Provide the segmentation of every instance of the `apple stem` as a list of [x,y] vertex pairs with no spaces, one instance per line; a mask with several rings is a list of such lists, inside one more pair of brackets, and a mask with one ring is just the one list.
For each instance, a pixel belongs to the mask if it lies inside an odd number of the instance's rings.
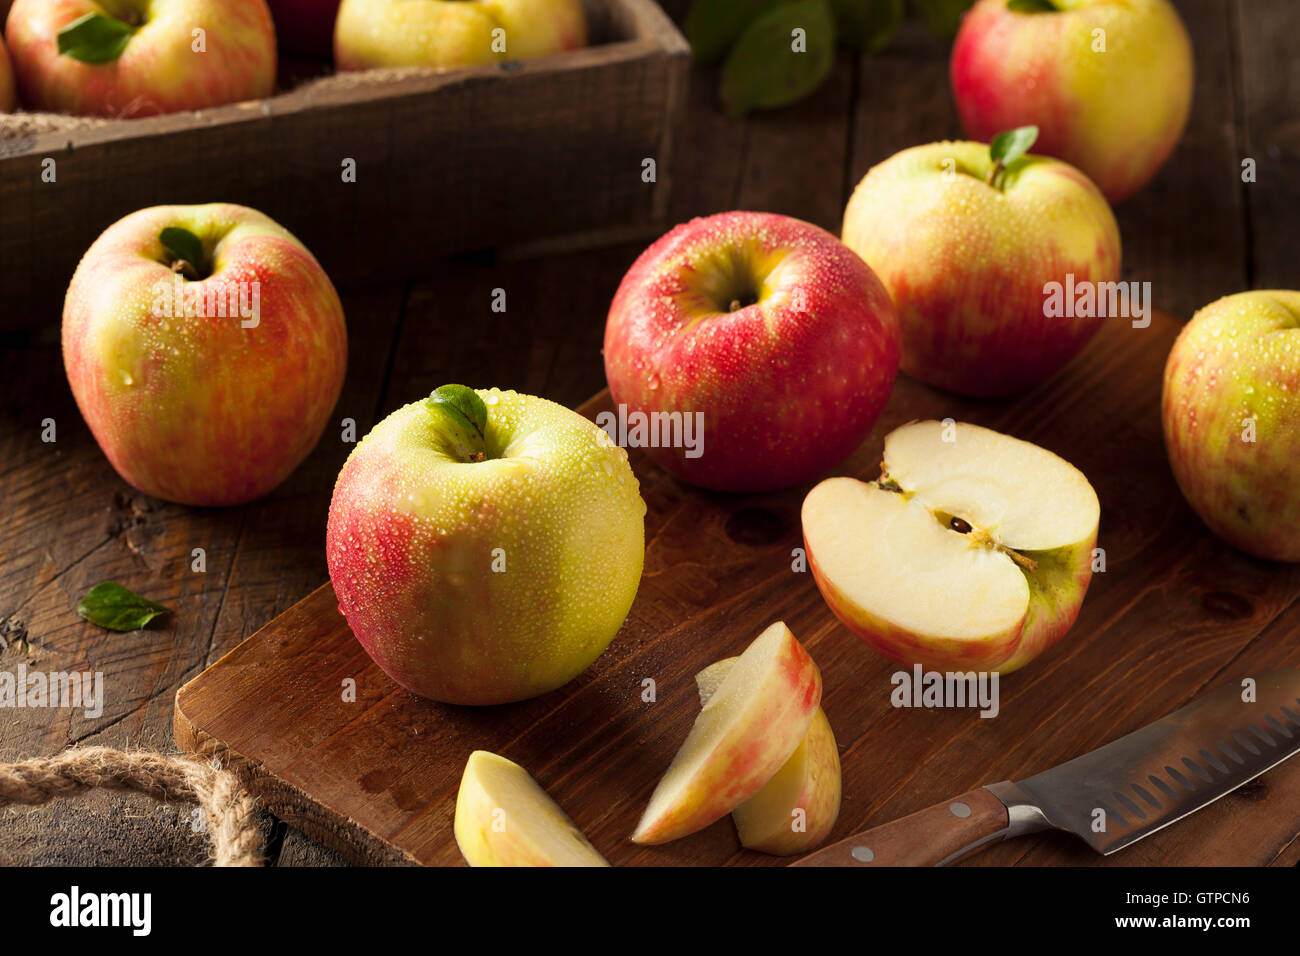
[[178,259],[172,262],[170,267],[172,271],[180,274],[189,280],[196,281],[200,278],[196,267],[185,259]]
[[1015,550],[998,545],[998,550],[1006,554],[1019,566],[1024,570],[1028,572],[1034,572],[1037,568],[1037,562]]
[[1001,159],[995,160],[986,177],[986,183],[995,188],[1002,189],[998,182],[998,178],[1005,167]]

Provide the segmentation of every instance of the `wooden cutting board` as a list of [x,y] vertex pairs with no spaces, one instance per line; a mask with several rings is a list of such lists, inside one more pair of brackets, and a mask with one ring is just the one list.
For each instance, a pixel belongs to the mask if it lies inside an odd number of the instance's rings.
[[[1014,402],[977,402],[938,392],[903,376],[873,433],[837,472],[875,478],[885,433],[909,419],[950,417],[991,427],[1043,445],[1080,467],[1099,491],[1106,570],[1095,577],[1075,628],[1053,650],[1002,682],[1000,715],[982,720],[975,711],[894,709],[889,702],[895,664],[866,649],[830,615],[809,573],[792,571],[792,550],[802,546],[798,508],[807,489],[746,497],[706,493],[681,485],[633,450],[631,459],[648,506],[645,572],[636,602],[619,636],[589,672],[549,696],[513,705],[479,709],[439,705],[407,694],[375,667],[349,632],[328,583],[284,613],[178,691],[173,730],[181,749],[220,756],[238,770],[268,810],[356,862],[462,863],[451,829],[457,788],[465,760],[475,748],[500,752],[529,770],[613,864],[774,864],[786,861],[742,850],[728,818],[677,843],[644,849],[627,841],[650,793],[699,712],[693,674],[714,660],[739,653],[768,623],[783,618],[819,664],[824,678],[823,706],[838,738],[844,773],[844,806],[831,839],[839,839],[979,785],[1038,772],[1144,725],[1185,703],[1206,688],[1269,668],[1300,665],[1300,566],[1272,565],[1246,557],[1212,538],[1182,500],[1167,465],[1159,421],[1161,369],[1180,324],[1158,313],[1146,329],[1111,320],[1083,356],[1053,381]],[[1202,811],[1104,861],[1116,864],[1295,864],[1300,856],[1300,763],[1297,758]],[[970,859],[971,864],[1082,864],[1103,862],[1071,836],[1050,833],[1004,843]],[[581,407],[588,417],[611,405],[603,393]],[[655,682],[655,702],[642,700],[645,679]],[[347,681],[355,681],[355,700],[344,700]]]

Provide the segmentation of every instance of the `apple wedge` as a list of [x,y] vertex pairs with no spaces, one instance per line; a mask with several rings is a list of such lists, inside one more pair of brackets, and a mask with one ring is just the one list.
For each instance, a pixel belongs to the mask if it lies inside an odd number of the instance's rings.
[[975,425],[927,421],[906,424],[887,435],[881,476],[872,483],[845,477],[827,479],[812,489],[803,503],[802,524],[809,564],[822,595],[838,618],[865,643],[898,662],[940,670],[1015,671],[1061,638],[1073,624],[1090,581],[1099,517],[1098,497],[1084,475],[1066,461],[1038,446]]
[[469,757],[462,778],[455,811],[454,832],[459,847],[468,864],[477,867],[500,866],[533,867],[558,866],[609,866],[607,862],[592,846],[563,811],[523,768],[508,759],[486,751],[475,751]]
[[805,736],[820,702],[822,679],[816,665],[783,622],[768,627],[743,652],[704,706],[687,738],[657,786],[631,840],[643,844],[662,844],[705,828],[756,794],[788,760]]
[[[732,812],[742,845],[750,849],[776,855],[792,855],[815,848],[828,836],[838,816],[841,799],[841,767],[835,737],[822,708],[818,707],[806,735],[792,755],[760,791]],[[739,658],[729,658],[714,663],[695,675],[701,704],[705,705]]]

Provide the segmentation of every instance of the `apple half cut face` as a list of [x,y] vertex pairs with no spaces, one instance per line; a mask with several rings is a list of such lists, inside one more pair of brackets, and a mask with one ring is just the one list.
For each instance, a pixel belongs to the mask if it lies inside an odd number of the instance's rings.
[[871,483],[845,477],[824,480],[807,495],[801,512],[809,564],[821,593],[838,618],[865,643],[898,662],[941,670],[1015,671],[1061,638],[1073,623],[1090,580],[1099,516],[1098,496],[1080,470],[1043,448],[976,425],[927,421],[901,426],[886,437],[881,477]]
[[508,759],[486,751],[474,751],[469,758],[462,778],[455,811],[454,832],[460,850],[470,866],[527,867],[560,866],[584,867],[609,865],[563,811],[523,768]]

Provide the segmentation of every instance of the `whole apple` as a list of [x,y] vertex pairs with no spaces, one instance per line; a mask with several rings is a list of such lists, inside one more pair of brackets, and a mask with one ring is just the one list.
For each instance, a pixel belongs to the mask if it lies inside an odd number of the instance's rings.
[[274,23],[277,37],[281,48],[297,53],[327,59],[331,57],[336,16],[341,0],[267,0]]
[[985,141],[1001,130],[1034,123],[1041,131],[1038,151],[1064,160],[1083,170],[1112,202],[1119,202],[1141,189],[1166,161],[1180,138],[1188,117],[1193,87],[1192,51],[1187,31],[1168,0],[1042,0],[1040,11],[1023,4],[1012,10],[1009,0],[981,0],[965,16],[952,51],[950,69],[953,92],[967,134]]
[[906,149],[871,169],[854,191],[844,214],[843,241],[873,268],[895,301],[902,328],[901,369],[923,382],[965,395],[987,397],[1013,395],[1045,381],[1082,350],[1103,321],[1097,315],[1052,315],[1046,306],[1049,283],[1096,284],[1118,280],[1121,268],[1121,242],[1117,223],[1103,196],[1081,171],[1057,160],[1021,155],[998,172],[987,145],[970,142],[942,142]]
[[610,307],[604,339],[605,370],[611,393],[634,444],[644,445],[658,463],[685,481],[710,489],[743,492],[789,488],[818,476],[851,453],[866,435],[885,403],[897,373],[899,354],[898,318],[886,290],[867,265],[830,234],[806,222],[774,214],[731,211],[679,225],[644,251],[624,277]]
[[335,28],[335,59],[338,70],[423,66],[436,69],[449,69],[542,56],[582,47],[587,44],[587,23],[581,0],[354,0],[342,0]]
[[3,41],[0,38],[0,112],[11,112],[17,104],[12,66]]
[[86,252],[69,285],[63,315],[62,340],[65,369],[79,409],[112,465],[129,484],[155,497],[190,505],[234,505],[255,499],[278,485],[316,445],[339,395],[346,368],[347,340],[342,307],[332,284],[308,250],[286,230],[256,210],[229,204],[153,207],[133,213],[108,228]]
[[1300,562],[1300,291],[1251,291],[1228,296],[1201,309],[1183,329],[1169,354],[1164,373],[1162,420],[1167,450],[1174,475],[1189,504],[1215,534],[1250,555],[1274,561]]
[[108,4],[85,0],[15,0],[7,20],[7,35],[22,101],[28,109],[127,118],[203,108],[267,96],[273,92],[276,69],[275,34],[265,0],[122,0]]
[[418,695],[453,704],[496,704],[531,698],[562,686],[587,668],[616,636],[635,598],[643,565],[645,506],[624,451],[589,420],[553,402],[515,392],[443,386],[428,399],[408,404],[381,421],[352,452],[338,477],[330,507],[326,545],[329,570],[342,612],[363,648],[394,681]]

